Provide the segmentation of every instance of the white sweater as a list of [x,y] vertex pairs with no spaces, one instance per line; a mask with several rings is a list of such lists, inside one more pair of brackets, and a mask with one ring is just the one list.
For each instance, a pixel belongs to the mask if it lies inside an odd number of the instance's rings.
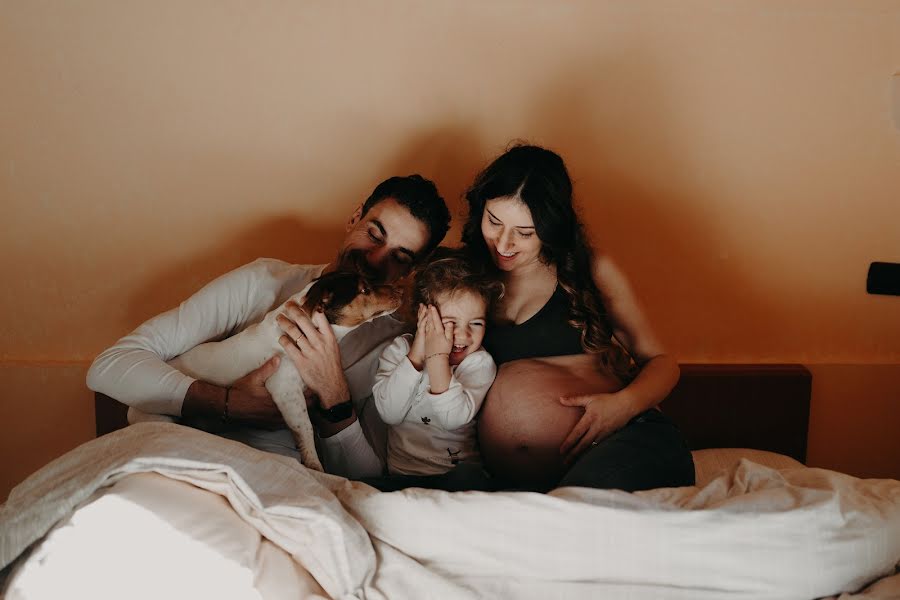
[[[202,343],[227,338],[262,320],[266,313],[280,305],[321,273],[326,265],[295,265],[273,259],[259,259],[216,279],[175,308],[147,321],[97,357],[87,373],[87,385],[93,390],[103,393],[145,413],[180,416],[184,397],[194,379],[169,366],[165,362]],[[322,439],[322,458],[328,472],[354,477],[381,474],[381,462],[372,447],[384,454],[384,425],[379,423],[370,399],[378,358],[382,350],[393,338],[406,329],[404,324],[390,317],[383,317],[361,326],[346,336],[340,343],[342,361],[354,404],[372,444],[367,441],[362,429],[357,422],[333,437]],[[286,429],[276,432],[249,429],[229,436],[259,448],[290,455],[294,455],[292,438]]]
[[383,421],[391,426],[388,433],[388,467],[391,474],[427,475],[445,473],[459,462],[480,463],[474,420],[495,377],[497,368],[490,354],[481,349],[466,356],[460,364],[451,368],[451,380],[447,390],[439,394],[431,394],[428,371],[418,371],[407,358],[413,338],[411,334],[398,336],[383,352],[380,359],[373,394],[376,408]]

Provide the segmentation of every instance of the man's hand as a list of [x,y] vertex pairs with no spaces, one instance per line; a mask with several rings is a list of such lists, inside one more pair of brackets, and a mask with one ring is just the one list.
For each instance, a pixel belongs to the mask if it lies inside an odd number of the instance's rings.
[[349,388],[343,372],[339,347],[330,324],[322,312],[315,312],[311,320],[295,302],[289,302],[286,306],[286,314],[279,314],[276,319],[279,327],[285,334],[279,341],[301,376],[308,389],[308,394],[319,398],[321,407],[327,409],[350,400]]
[[232,384],[228,398],[228,413],[230,421],[241,421],[249,425],[269,429],[277,429],[286,427],[283,417],[265,385],[266,381],[276,372],[280,363],[280,357],[275,355],[258,368],[237,380]]
[[[280,356],[274,356],[261,366],[237,380],[227,392],[228,402],[227,410],[229,423],[240,423],[253,427],[268,429],[280,429],[286,426],[279,410],[272,399],[265,385],[266,380],[276,371],[280,362]],[[225,413],[225,405],[226,389],[209,383],[197,380],[189,388],[182,407],[182,416],[189,420],[193,418],[221,418]]]

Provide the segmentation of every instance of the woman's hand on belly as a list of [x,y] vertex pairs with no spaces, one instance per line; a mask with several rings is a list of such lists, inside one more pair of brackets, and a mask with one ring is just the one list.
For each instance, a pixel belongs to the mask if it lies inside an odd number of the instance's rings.
[[[617,423],[614,410],[603,409],[598,397],[611,396],[623,386],[617,379],[601,373],[590,354],[576,356],[518,360],[503,365],[486,399],[478,421],[479,440],[485,464],[494,475],[512,485],[536,489],[548,489],[554,486],[568,469],[561,448],[579,424],[588,423],[585,432],[590,431],[596,419],[609,418],[611,423]],[[597,397],[589,403],[592,413],[590,419],[585,421],[586,409],[580,404],[565,405],[561,397],[576,398]],[[593,430],[602,430],[599,422]],[[576,441],[584,439],[582,434]],[[593,439],[586,440],[588,446]]]
[[585,451],[590,448],[593,442],[599,441],[625,426],[633,416],[632,403],[622,396],[623,392],[610,393],[586,394],[560,397],[559,402],[565,407],[581,407],[584,411],[581,417],[571,430],[559,449],[565,466],[569,466]]

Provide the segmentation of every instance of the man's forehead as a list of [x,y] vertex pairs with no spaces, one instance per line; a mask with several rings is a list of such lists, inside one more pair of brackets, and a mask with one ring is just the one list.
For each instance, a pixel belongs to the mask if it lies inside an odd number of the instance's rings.
[[414,253],[420,252],[428,242],[429,232],[425,223],[413,216],[409,210],[392,198],[386,198],[373,206],[364,217],[365,222],[376,222],[382,229],[390,246],[406,248]]

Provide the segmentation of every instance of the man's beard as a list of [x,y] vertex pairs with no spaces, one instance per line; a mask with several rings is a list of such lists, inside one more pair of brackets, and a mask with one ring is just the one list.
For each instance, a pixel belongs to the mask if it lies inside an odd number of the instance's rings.
[[350,271],[358,273],[363,276],[366,280],[373,284],[378,284],[385,283],[386,278],[386,274],[369,264],[363,251],[358,249],[345,249],[338,255],[338,269],[344,271]]

